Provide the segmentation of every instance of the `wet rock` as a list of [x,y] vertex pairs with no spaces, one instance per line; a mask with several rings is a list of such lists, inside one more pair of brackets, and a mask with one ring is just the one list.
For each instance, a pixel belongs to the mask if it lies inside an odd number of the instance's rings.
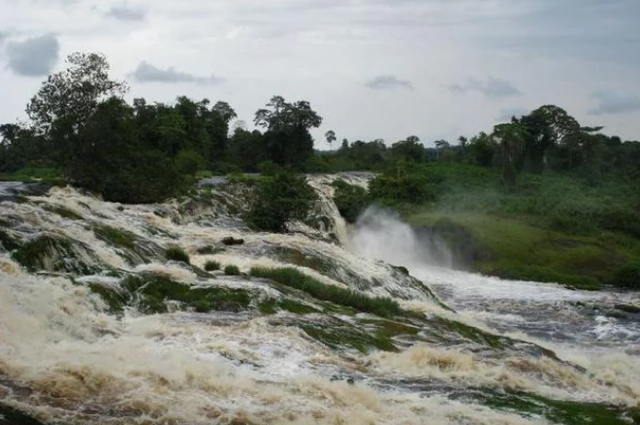
[[9,201],[18,200],[25,196],[41,196],[47,193],[51,186],[46,184],[40,183],[5,182],[0,182],[0,201],[4,201],[9,200]]
[[242,245],[245,243],[244,239],[237,239],[233,237],[224,237],[221,242],[225,245],[228,246]]

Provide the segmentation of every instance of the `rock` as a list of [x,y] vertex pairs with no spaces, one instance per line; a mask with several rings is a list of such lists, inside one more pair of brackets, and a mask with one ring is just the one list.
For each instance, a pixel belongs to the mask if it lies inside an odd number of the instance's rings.
[[244,239],[236,239],[233,237],[224,237],[221,242],[225,245],[227,246],[242,245],[245,243]]

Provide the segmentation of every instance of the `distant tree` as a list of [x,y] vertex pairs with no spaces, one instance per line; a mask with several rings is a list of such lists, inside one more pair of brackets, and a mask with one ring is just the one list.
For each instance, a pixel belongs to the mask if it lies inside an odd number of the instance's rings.
[[513,118],[512,122],[523,125],[526,131],[526,151],[530,166],[531,171],[540,174],[544,169],[545,154],[550,147],[564,142],[566,138],[580,131],[580,126],[578,122],[563,109],[554,105],[544,105],[519,119]]
[[425,154],[424,146],[420,143],[420,139],[416,136],[410,136],[403,140],[392,145],[391,150],[392,158],[395,160],[405,160],[415,162],[421,162],[424,160]]
[[266,129],[265,139],[270,160],[282,166],[291,166],[298,169],[302,169],[313,154],[313,138],[308,130],[321,126],[322,118],[313,110],[308,101],[299,101],[292,103],[288,103],[280,96],[274,96],[264,109],[258,110],[255,115],[255,124]]
[[73,53],[67,57],[68,68],[61,72],[50,75],[27,106],[27,113],[37,133],[44,135],[49,142],[54,144],[60,161],[67,162],[73,158],[72,154],[77,147],[77,135],[79,131],[96,109],[101,101],[112,96],[122,96],[127,90],[127,85],[123,82],[110,79],[108,73],[110,67],[106,59],[102,54],[94,53]]
[[335,132],[332,130],[330,130],[325,133],[325,137],[327,142],[330,146],[330,150],[332,150],[332,143],[337,140],[336,137]]
[[481,132],[480,134],[472,138],[469,143],[469,151],[473,162],[478,165],[485,167],[491,167],[497,151],[497,147],[495,141],[488,135],[484,132]]
[[525,152],[525,145],[526,131],[523,126],[518,123],[511,123],[507,124],[500,124],[494,127],[493,138],[501,147],[502,164],[503,172],[503,180],[510,186],[515,186],[517,177],[520,170],[519,165]]

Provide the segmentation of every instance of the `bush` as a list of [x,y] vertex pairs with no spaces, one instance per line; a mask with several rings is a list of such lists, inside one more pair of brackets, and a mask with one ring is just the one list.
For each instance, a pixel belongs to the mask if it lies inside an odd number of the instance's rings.
[[227,265],[224,269],[224,271],[225,275],[232,276],[236,276],[240,275],[240,271],[238,267],[234,265]]
[[369,187],[369,192],[372,199],[382,202],[383,204],[392,206],[403,203],[418,205],[435,200],[437,194],[435,185],[430,182],[427,174],[418,169],[400,164],[394,168],[378,176],[371,181]]
[[618,286],[623,287],[640,289],[640,262],[629,262],[622,266],[614,275],[612,282],[612,284]]
[[204,266],[205,271],[214,271],[219,270],[221,266],[219,262],[212,260],[210,260],[206,262]]
[[370,297],[364,294],[341,288],[336,286],[324,284],[292,268],[271,269],[263,268],[252,268],[250,272],[252,276],[270,279],[279,283],[305,292],[317,299],[332,302],[336,304],[350,307],[362,312],[365,312],[388,318],[404,314],[396,301],[390,298],[380,297]]
[[177,155],[175,159],[175,165],[178,172],[182,174],[187,175],[195,176],[199,170],[204,169],[205,159],[199,153],[193,150],[184,149],[180,151]]
[[334,201],[342,217],[349,223],[355,223],[359,216],[369,204],[370,200],[367,191],[362,187],[348,184],[342,180],[335,180],[332,184],[335,189],[334,197]]
[[167,260],[171,260],[185,263],[190,265],[190,258],[188,254],[180,247],[176,246],[169,246],[165,251],[165,256]]
[[315,191],[307,184],[305,176],[287,172],[281,172],[274,176],[262,178],[254,195],[254,199],[251,207],[245,218],[249,225],[259,230],[275,232],[282,232],[286,231],[287,222],[294,220],[301,220],[305,218],[313,203],[317,198]]

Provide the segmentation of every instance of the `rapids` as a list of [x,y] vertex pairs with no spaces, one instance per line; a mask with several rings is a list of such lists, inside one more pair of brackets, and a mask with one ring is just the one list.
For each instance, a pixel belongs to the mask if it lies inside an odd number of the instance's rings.
[[[618,304],[640,304],[636,294],[607,291],[588,293],[536,282],[510,282],[453,270],[444,244],[419,240],[410,227],[382,211],[370,209],[352,229],[345,224],[332,201],[334,175],[309,177],[321,200],[307,223],[296,223],[288,235],[252,232],[238,216],[252,195],[246,187],[220,179],[201,188],[197,196],[160,205],[123,205],[108,203],[70,188],[53,188],[46,192],[13,185],[0,187],[0,405],[0,424],[18,424],[21,413],[47,424],[442,424],[462,425],[582,423],[579,415],[598,405],[627,424],[640,400],[640,330],[638,314],[616,311]],[[289,267],[331,287],[346,288],[371,297],[392,297],[407,314],[389,319],[317,298],[299,290],[248,275],[252,267]],[[158,277],[191,291],[235,297],[202,312],[180,300],[163,298],[160,310],[150,311],[144,290]],[[190,254],[191,265],[163,259],[164,248],[178,244]],[[207,260],[239,267],[240,277],[202,270]],[[368,175],[350,174],[339,176],[353,184],[367,185]],[[131,278],[143,279],[144,285],[129,296]],[[230,236],[244,241],[243,245],[225,246],[221,240]]]

